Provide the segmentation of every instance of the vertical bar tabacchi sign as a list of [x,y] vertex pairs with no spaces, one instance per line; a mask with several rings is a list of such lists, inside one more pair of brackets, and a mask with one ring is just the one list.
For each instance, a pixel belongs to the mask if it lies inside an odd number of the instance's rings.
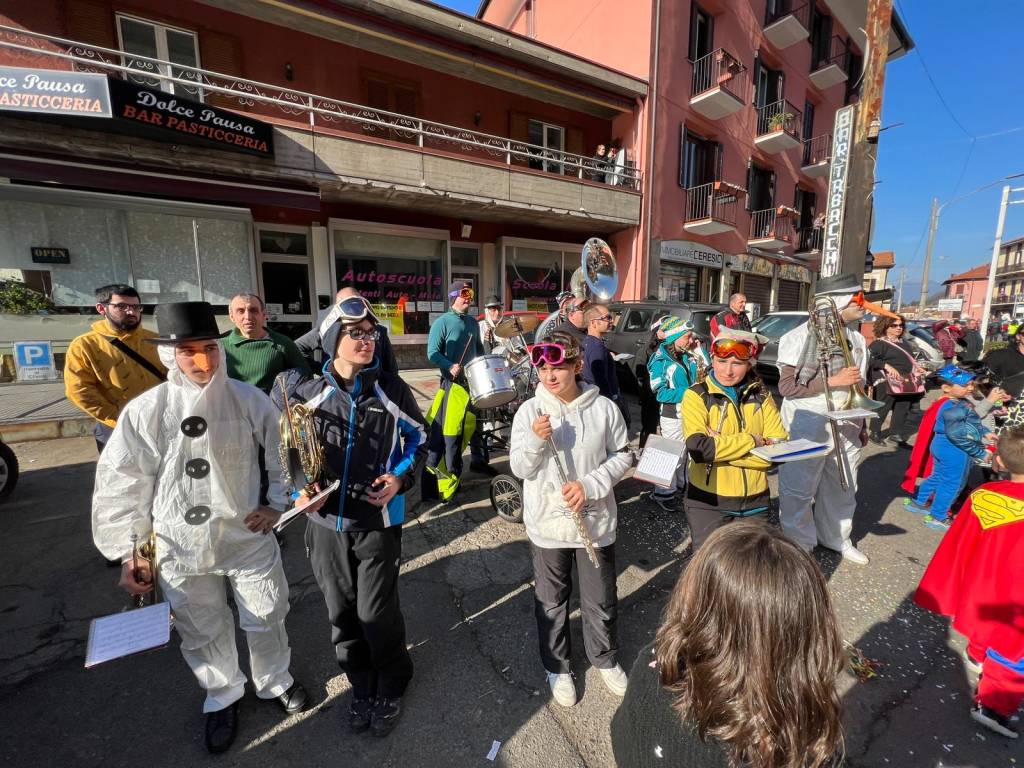
[[840,272],[842,249],[843,223],[847,190],[850,154],[854,137],[855,118],[855,104],[840,109],[836,112],[833,136],[825,226],[821,265],[819,273],[821,277],[833,276]]

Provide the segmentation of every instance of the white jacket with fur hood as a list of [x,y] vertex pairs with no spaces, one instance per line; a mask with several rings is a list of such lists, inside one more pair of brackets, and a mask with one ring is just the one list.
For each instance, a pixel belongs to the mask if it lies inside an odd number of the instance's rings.
[[631,465],[633,457],[628,449],[628,432],[619,408],[593,385],[581,383],[582,393],[571,403],[564,403],[539,383],[534,397],[522,404],[515,415],[511,431],[510,458],[511,472],[524,481],[524,522],[531,542],[541,548],[571,548],[584,546],[575,523],[562,497],[560,475],[553,459],[551,446],[533,432],[532,424],[541,413],[551,415],[552,439],[570,481],[580,480],[586,492],[584,519],[595,547],[607,546],[616,540],[617,510],[613,489]]

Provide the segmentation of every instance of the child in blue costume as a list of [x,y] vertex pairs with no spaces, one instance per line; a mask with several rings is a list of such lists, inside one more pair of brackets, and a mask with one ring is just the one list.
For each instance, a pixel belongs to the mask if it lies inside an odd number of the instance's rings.
[[[966,484],[972,460],[981,461],[987,459],[986,445],[994,441],[995,435],[984,425],[971,397],[975,386],[975,375],[951,364],[939,370],[936,375],[943,382],[942,391],[947,400],[941,405],[935,419],[934,431],[931,437],[930,449],[934,463],[932,473],[919,486],[915,499],[903,502],[908,511],[925,515],[924,524],[929,527],[944,530],[950,528],[950,508]],[[994,391],[982,403],[987,414],[999,393]]]
[[[651,356],[647,364],[651,387],[660,408],[660,429],[663,437],[685,441],[680,410],[680,404],[687,389],[698,381],[701,369],[707,369],[709,362],[696,337],[692,323],[671,315],[663,321],[657,333],[664,340]],[[658,488],[650,493],[648,497],[666,511],[675,511],[676,492],[685,490],[687,457],[684,452],[676,474],[674,487],[666,489]]]

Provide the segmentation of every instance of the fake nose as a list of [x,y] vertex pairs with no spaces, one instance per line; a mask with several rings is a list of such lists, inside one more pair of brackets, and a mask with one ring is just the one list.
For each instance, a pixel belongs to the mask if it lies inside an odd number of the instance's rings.
[[200,352],[193,355],[192,359],[195,366],[202,371],[208,373],[212,370],[212,361],[209,354]]
[[866,311],[874,313],[878,315],[898,319],[899,315],[879,305],[865,300],[861,305]]

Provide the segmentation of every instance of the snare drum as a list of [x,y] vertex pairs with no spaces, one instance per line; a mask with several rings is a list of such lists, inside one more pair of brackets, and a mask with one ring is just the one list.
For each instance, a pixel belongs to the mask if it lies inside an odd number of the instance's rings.
[[472,404],[479,409],[497,408],[510,402],[517,397],[516,384],[510,366],[502,355],[489,354],[478,357],[465,365],[464,369],[469,388]]

